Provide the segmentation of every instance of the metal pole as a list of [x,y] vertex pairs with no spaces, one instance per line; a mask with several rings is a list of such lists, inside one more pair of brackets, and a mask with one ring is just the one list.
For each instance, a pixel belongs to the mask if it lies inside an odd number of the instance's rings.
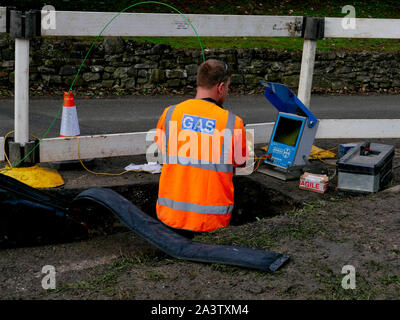
[[310,108],[311,93],[312,87],[313,73],[315,61],[315,56],[317,44],[317,40],[309,40],[305,39],[304,41],[301,67],[298,93],[299,98],[307,108]]
[[15,131],[14,135],[15,137],[14,142],[24,146],[29,140],[29,40],[25,39],[17,39],[15,41],[15,106],[14,123]]

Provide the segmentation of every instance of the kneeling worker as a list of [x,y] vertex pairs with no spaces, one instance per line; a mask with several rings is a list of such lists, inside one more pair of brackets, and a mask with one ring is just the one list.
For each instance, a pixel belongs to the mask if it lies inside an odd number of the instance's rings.
[[164,161],[159,183],[158,201],[156,207],[158,218],[165,224],[181,234],[185,234],[184,230],[200,232],[205,231],[212,231],[229,225],[234,203],[234,189],[232,180],[235,167],[242,167],[246,165],[247,156],[246,135],[242,119],[223,108],[223,104],[228,94],[231,74],[226,63],[216,60],[207,60],[199,66],[197,74],[197,92],[194,99],[189,99],[183,102],[165,109],[157,124],[156,142],[162,152]]

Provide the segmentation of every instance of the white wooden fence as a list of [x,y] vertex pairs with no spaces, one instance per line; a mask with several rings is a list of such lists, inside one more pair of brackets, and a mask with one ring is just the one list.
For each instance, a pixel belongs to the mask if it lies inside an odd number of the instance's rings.
[[[192,25],[199,36],[218,37],[302,37],[303,17],[290,16],[218,15],[189,14],[185,16],[190,23],[180,14],[121,13],[55,11],[56,29],[46,29],[42,27],[41,36],[97,36],[104,29],[103,36],[195,36]],[[321,120],[316,138],[400,138],[400,119],[329,119]],[[93,158],[140,154],[144,154],[148,145],[145,138],[148,132],[88,136],[80,137],[81,158]],[[29,136],[29,61],[29,39],[16,39],[15,106],[15,136],[21,144],[27,143]],[[400,19],[356,19],[356,29],[343,29],[342,18],[325,18],[324,38],[377,38],[400,39]],[[44,138],[40,145],[40,161],[45,162],[78,159],[76,139],[66,138]],[[304,44],[299,87],[299,97],[308,108],[310,103],[316,44],[316,39],[305,39]],[[248,124],[247,128],[254,129],[256,143],[267,142],[272,131],[273,123]],[[6,32],[6,8],[0,6],[0,32]],[[0,151],[0,160],[4,160],[4,155]],[[48,14],[42,11],[42,20]],[[4,138],[0,138],[1,145]],[[109,22],[108,28],[104,28]]]

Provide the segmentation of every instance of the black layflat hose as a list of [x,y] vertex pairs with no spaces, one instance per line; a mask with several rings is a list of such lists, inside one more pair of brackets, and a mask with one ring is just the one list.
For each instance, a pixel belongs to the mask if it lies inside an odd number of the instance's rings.
[[111,189],[99,188],[91,188],[82,192],[74,198],[74,202],[84,199],[92,201],[106,208],[118,217],[122,223],[141,237],[159,249],[171,256],[180,259],[202,262],[211,263],[225,264],[257,269],[265,271],[277,271],[289,258],[289,256],[277,253],[269,252],[262,250],[232,246],[206,244],[190,240],[174,232],[165,226],[159,221],[151,217],[142,211],[125,198]]

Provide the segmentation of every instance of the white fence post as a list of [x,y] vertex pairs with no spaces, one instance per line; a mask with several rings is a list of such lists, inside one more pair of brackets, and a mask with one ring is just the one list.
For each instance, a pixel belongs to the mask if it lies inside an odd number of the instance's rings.
[[14,123],[15,131],[14,135],[15,137],[14,141],[22,146],[29,141],[29,46],[30,42],[26,39],[15,39],[15,110]]
[[325,27],[325,18],[305,17],[303,21],[303,30],[302,35],[304,39],[301,68],[300,74],[298,94],[299,98],[307,108],[310,108],[313,74],[315,61],[315,57],[317,44],[317,39],[321,39],[324,37]]
[[312,89],[313,73],[315,61],[315,57],[317,44],[317,40],[304,40],[301,67],[299,83],[298,94],[299,98],[307,108],[310,108],[311,94]]

